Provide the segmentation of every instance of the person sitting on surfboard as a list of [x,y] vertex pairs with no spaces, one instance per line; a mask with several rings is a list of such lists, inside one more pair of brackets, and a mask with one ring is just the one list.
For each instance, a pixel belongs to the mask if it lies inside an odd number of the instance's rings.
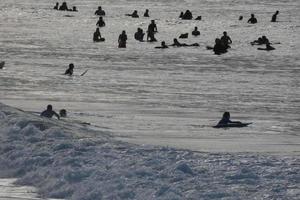
[[67,75],[72,76],[73,74],[74,69],[74,65],[75,64],[71,63],[70,62],[69,67],[65,72],[64,74]]
[[105,41],[105,39],[101,37],[101,35],[99,27],[97,27],[96,30],[93,35],[93,41],[96,42],[101,42]]
[[49,104],[47,107],[47,109],[40,114],[40,116],[49,118],[53,118],[52,117],[54,114],[59,120],[60,118],[60,117],[56,112],[52,110],[52,105]]
[[226,125],[230,123],[241,124],[241,122],[239,121],[231,121],[230,118],[230,113],[228,112],[224,112],[222,119],[219,121],[218,126],[221,125]]

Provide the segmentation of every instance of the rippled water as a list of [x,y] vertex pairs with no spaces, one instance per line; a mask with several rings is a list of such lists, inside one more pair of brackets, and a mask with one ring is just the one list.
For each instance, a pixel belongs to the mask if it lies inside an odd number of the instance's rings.
[[[300,96],[299,85],[300,65],[299,52],[300,42],[299,31],[300,13],[299,2],[293,0],[235,1],[231,0],[147,1],[102,1],[102,6],[107,12],[105,19],[107,26],[101,29],[102,36],[106,37],[106,43],[92,43],[92,36],[98,18],[92,14],[99,5],[97,0],[68,1],[69,6],[77,5],[79,13],[55,11],[51,9],[57,1],[39,0],[17,1],[1,0],[0,5],[0,59],[6,61],[6,68],[0,71],[0,101],[26,110],[42,111],[49,102],[57,109],[66,108],[71,116],[97,125],[128,141],[184,147],[202,151],[253,151],[294,152],[299,151],[300,109]],[[153,48],[160,44],[141,43],[134,40],[133,35],[137,27],[146,28],[152,18],[156,20],[159,32],[156,37],[159,41],[164,40],[169,44],[182,33],[191,32],[196,25],[202,33],[200,37],[181,40],[187,43],[199,42],[201,47],[179,48],[172,48],[161,50]],[[223,111],[230,111],[233,119],[255,123],[249,127],[241,129],[217,130],[210,128],[221,118]],[[217,56],[206,50],[205,45],[213,45],[215,37],[220,37],[225,29],[233,40],[232,49],[225,55]],[[275,45],[276,50],[271,52],[259,51],[248,43],[265,34]],[[194,16],[202,15],[202,21],[182,21],[178,19],[179,12],[190,9]],[[142,14],[147,7],[150,11],[150,18],[131,19],[123,15],[137,9]],[[117,49],[117,39],[122,30],[126,30],[129,38],[126,49]],[[75,77],[66,77],[62,75],[70,62],[75,63]],[[259,23],[255,25],[245,23],[252,12],[256,14]],[[278,23],[270,23],[271,15],[279,9]],[[89,70],[85,76],[78,76],[87,69]],[[240,15],[244,16],[244,21],[237,21]]]

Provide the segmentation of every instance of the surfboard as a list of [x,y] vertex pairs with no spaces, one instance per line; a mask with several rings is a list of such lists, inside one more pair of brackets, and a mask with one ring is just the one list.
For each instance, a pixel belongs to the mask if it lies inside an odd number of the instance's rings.
[[245,127],[253,123],[229,123],[227,124],[219,124],[215,126],[212,127],[215,128],[231,128],[235,127],[239,128],[241,127]]

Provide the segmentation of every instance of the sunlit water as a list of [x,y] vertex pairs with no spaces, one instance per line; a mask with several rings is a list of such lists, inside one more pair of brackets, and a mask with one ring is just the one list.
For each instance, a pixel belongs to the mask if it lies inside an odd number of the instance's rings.
[[[16,1],[0,0],[0,59],[6,61],[6,68],[0,71],[0,101],[28,111],[42,111],[48,104],[52,104],[56,110],[66,108],[71,117],[92,123],[98,127],[109,130],[115,135],[127,141],[173,146],[202,151],[230,151],[299,152],[300,106],[299,76],[300,70],[299,47],[300,14],[299,2],[294,0],[260,0],[250,1],[216,0],[200,1],[196,0],[182,1],[163,0],[159,1],[100,1],[107,14],[105,21],[107,26],[99,30],[106,39],[105,43],[92,43],[92,37],[98,17],[93,15],[100,2],[95,0],[78,0],[68,1],[69,6],[77,6],[79,13],[51,10],[56,1],[40,0]],[[151,19],[155,19],[159,32],[156,36],[159,41],[165,40],[167,44],[171,44],[173,39],[183,33],[192,31],[197,25],[202,35],[198,37],[190,37],[182,42],[191,43],[198,42],[201,47],[154,49],[159,43],[141,43],[134,40],[133,35],[138,27],[146,29]],[[233,119],[253,123],[250,127],[240,129],[217,130],[210,127],[217,123],[224,111],[230,111]],[[223,31],[227,31],[233,41],[232,47],[227,54],[217,56],[205,49],[207,45],[213,45],[215,38],[221,36]],[[248,43],[265,34],[274,43],[275,51],[267,52],[257,50],[257,46],[252,46]],[[179,13],[189,8],[195,16],[202,15],[202,21],[182,21],[178,19]],[[125,29],[129,37],[126,49],[117,49],[117,37]],[[123,15],[137,9],[141,17],[147,7],[150,11],[150,18],[133,19]],[[69,77],[62,75],[70,62],[75,63],[75,76]],[[246,23],[251,13],[256,13],[259,23],[254,26]],[[270,23],[271,15],[279,9],[278,23]],[[244,21],[237,21],[240,15],[244,16]],[[83,77],[79,75],[87,69],[89,70]]]

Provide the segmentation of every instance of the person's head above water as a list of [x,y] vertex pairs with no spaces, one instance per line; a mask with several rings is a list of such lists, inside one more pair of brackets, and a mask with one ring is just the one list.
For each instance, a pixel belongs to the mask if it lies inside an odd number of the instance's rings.
[[161,46],[166,46],[165,41],[162,41],[161,44]]
[[47,107],[48,112],[49,111],[52,111],[52,105],[49,104]]
[[230,113],[228,112],[224,112],[223,114],[223,118],[229,119],[230,117]]
[[198,29],[197,25],[195,28],[194,26],[194,30],[197,31]]
[[100,6],[99,5],[98,10],[102,10],[102,7]]
[[254,14],[251,14],[251,18],[254,18]]
[[226,36],[227,34],[226,30],[225,32],[224,30],[223,35]]
[[74,68],[74,64],[72,63],[70,63],[69,66],[70,69],[73,69]]

